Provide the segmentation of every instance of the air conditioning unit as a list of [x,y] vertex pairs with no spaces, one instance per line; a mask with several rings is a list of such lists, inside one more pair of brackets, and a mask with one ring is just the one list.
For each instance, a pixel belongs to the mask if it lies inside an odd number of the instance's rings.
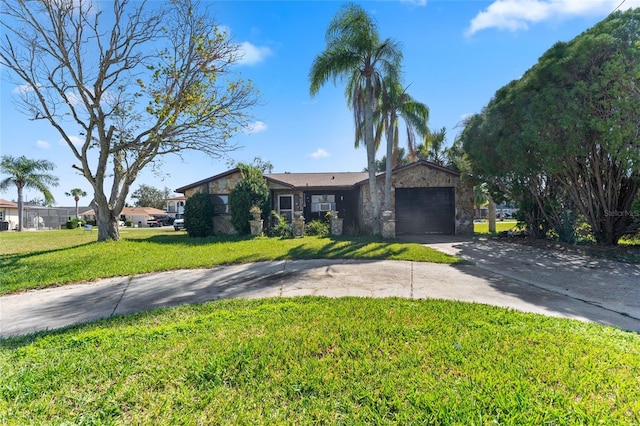
[[319,203],[319,211],[324,212],[332,210],[332,203]]

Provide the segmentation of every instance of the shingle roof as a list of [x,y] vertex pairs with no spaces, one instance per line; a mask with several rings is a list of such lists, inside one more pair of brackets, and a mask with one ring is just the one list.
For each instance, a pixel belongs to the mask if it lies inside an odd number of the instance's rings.
[[0,207],[5,208],[17,208],[17,203],[16,203],[2,199],[0,199]]
[[[147,215],[151,216],[156,215],[165,215],[166,213],[165,211],[151,207],[124,207],[120,215]],[[95,210],[89,210],[85,212],[82,214],[86,216],[91,216],[95,215]]]
[[350,187],[355,185],[361,181],[368,178],[368,172],[336,172],[332,173],[279,173],[265,174],[264,177],[270,180],[297,188],[308,187],[320,188],[337,187]]

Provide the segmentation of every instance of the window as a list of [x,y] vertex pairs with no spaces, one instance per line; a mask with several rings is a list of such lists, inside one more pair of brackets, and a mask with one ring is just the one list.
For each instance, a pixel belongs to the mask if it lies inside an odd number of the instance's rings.
[[214,214],[225,214],[229,213],[229,204],[228,195],[215,194],[211,196],[214,207]]
[[278,213],[282,216],[289,222],[291,222],[293,217],[293,195],[278,195]]
[[4,221],[4,211],[0,211],[0,222]]
[[326,194],[322,195],[311,195],[311,212],[326,212],[332,210],[336,210],[335,195],[331,194]]

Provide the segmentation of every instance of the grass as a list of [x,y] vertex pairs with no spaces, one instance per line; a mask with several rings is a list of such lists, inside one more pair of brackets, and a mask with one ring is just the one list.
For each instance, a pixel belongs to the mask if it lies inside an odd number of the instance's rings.
[[511,311],[483,305],[431,300],[371,299],[333,299],[308,297],[295,299],[229,300],[142,313],[56,331],[0,341],[0,423],[10,425],[35,424],[239,424],[343,424],[530,425],[640,425],[640,336],[604,326]]
[[224,264],[291,259],[386,259],[444,263],[461,263],[460,259],[418,244],[383,241],[371,238],[330,238],[308,237],[292,239],[237,237],[190,238],[183,232],[176,232],[171,229],[122,230],[121,241],[96,243],[96,233],[80,230],[4,233],[0,234],[0,295],[116,276],[126,276],[157,271],[196,268],[206,268]]
[[[505,221],[496,220],[496,233],[513,229],[515,229],[517,222],[516,220],[503,220]],[[489,232],[489,221],[483,221],[481,222],[474,222],[474,234],[493,234]]]

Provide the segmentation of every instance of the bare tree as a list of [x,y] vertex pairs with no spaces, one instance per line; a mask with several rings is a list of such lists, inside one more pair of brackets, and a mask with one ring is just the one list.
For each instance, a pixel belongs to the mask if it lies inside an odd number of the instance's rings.
[[142,169],[149,165],[157,167],[163,155],[195,150],[217,158],[238,147],[229,139],[250,120],[249,111],[258,99],[251,83],[232,73],[232,67],[240,57],[238,48],[197,3],[186,0],[147,3],[124,0],[94,3],[90,0],[8,0],[3,3],[1,24],[5,34],[0,45],[0,64],[10,70],[14,81],[21,87],[20,108],[34,120],[46,120],[59,132],[75,159],[74,166],[93,186],[99,232],[97,240],[119,240],[117,221],[131,186]]

